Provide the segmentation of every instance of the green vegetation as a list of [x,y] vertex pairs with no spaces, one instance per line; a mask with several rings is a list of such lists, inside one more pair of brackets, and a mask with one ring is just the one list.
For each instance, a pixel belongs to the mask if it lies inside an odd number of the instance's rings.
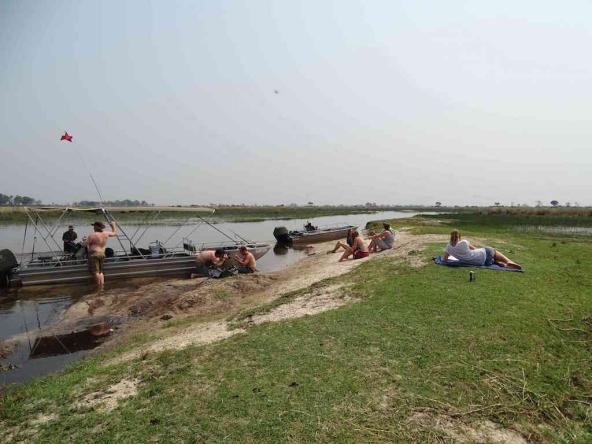
[[[469,236],[478,236],[526,266],[523,274],[477,270],[477,282],[468,283],[468,270],[433,266],[428,260],[443,249],[441,244],[433,244],[421,253],[429,264],[418,268],[385,257],[366,262],[346,277],[353,286],[352,291],[363,296],[359,302],[313,316],[280,323],[260,325],[220,343],[145,356],[130,363],[104,366],[101,355],[75,365],[63,373],[6,390],[0,403],[0,428],[8,429],[43,414],[56,414],[61,419],[39,424],[31,436],[24,430],[12,438],[47,442],[141,442],[145,441],[316,442],[439,442],[450,439],[443,428],[489,420],[516,431],[533,442],[592,442],[592,273],[591,238],[516,233],[515,226],[532,222],[520,215],[499,219],[478,214],[446,215],[444,224],[431,217],[406,219],[403,223],[418,233],[448,233],[453,225]],[[75,406],[83,396],[129,378],[140,379],[139,392],[110,412]]]
[[[249,222],[273,219],[287,219],[310,218],[325,216],[355,214],[366,214],[378,211],[395,210],[408,210],[404,208],[382,207],[377,208],[321,206],[301,207],[269,206],[241,207],[223,207],[217,208],[214,214],[207,218],[219,221],[238,222]],[[148,207],[126,208],[120,207],[109,211],[118,221],[130,223],[144,221],[149,214],[154,214],[160,207]],[[205,216],[204,208],[196,209],[194,213],[187,207],[181,207],[177,209],[168,206],[166,210],[161,210],[160,220],[173,219],[185,219],[189,217]],[[23,208],[15,207],[0,207],[0,223],[11,223],[26,222],[26,217]],[[94,220],[98,217],[102,218],[101,213],[85,212],[78,212],[70,217],[79,220]],[[43,216],[49,220],[55,220],[62,212],[57,210],[55,211],[44,211]]]

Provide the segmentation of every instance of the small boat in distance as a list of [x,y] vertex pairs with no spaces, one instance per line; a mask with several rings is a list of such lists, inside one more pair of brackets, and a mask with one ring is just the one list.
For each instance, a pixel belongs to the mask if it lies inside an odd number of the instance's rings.
[[276,239],[279,243],[298,245],[302,245],[312,243],[316,243],[340,239],[344,239],[347,235],[348,230],[352,230],[357,229],[357,226],[346,224],[335,224],[323,226],[313,226],[309,221],[302,230],[289,231],[286,227],[281,226],[274,229],[273,234]]

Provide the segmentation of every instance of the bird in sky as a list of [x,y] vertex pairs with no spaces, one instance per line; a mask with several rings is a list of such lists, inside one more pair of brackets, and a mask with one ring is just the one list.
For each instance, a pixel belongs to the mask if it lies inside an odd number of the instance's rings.
[[279,91],[278,90],[274,90],[275,95],[276,94],[279,94]]
[[73,136],[68,134],[69,133],[65,132],[64,135],[61,136],[60,141],[67,140],[65,141],[72,142],[72,140]]

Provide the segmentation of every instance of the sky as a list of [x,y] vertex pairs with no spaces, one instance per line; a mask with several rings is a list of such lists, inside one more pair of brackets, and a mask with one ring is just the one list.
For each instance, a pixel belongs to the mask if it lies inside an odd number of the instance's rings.
[[[592,205],[590,190],[592,174],[592,56],[591,2],[584,1],[476,1],[318,0],[200,0],[99,0],[2,0],[0,10],[0,193],[29,195],[48,203],[98,199],[88,173],[94,176],[105,199],[137,199],[159,204],[245,203],[250,204],[356,204],[360,203],[473,205],[547,203],[551,200]],[[72,144],[58,140],[65,130],[74,136]]]

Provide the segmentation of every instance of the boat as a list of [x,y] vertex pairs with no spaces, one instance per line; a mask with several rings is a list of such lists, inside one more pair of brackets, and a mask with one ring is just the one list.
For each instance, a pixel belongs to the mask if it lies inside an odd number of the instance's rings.
[[[245,246],[258,260],[272,248],[270,244],[249,241],[245,239],[236,240],[199,216],[200,221],[199,225],[206,224],[227,237],[229,242],[213,244],[197,243],[187,236],[175,245],[171,246],[164,242],[157,241],[150,243],[148,249],[138,248],[137,244],[157,218],[149,214],[150,221],[141,232],[137,229],[133,236],[128,236],[122,224],[117,224],[118,235],[113,238],[119,245],[118,249],[106,248],[105,254],[104,273],[107,281],[134,278],[186,276],[196,272],[196,256],[203,251],[221,248],[226,252],[231,260],[237,255],[241,246]],[[47,209],[33,208],[24,208],[29,220],[27,224],[46,245],[48,251],[40,252],[20,253],[21,262],[11,250],[0,250],[0,287],[24,287],[38,285],[83,284],[93,282],[93,276],[89,273],[85,249],[80,242],[75,253],[64,253],[61,244],[54,238],[65,215],[72,212],[85,211],[104,215],[107,222],[116,221],[106,208],[92,208],[88,209],[70,208],[61,209],[62,213],[52,226],[48,226],[40,213]],[[196,229],[195,224],[185,223],[176,228],[176,234],[185,226],[190,226],[190,236]],[[125,247],[126,242],[130,247]]]
[[283,226],[275,227],[273,234],[276,239],[279,243],[295,245],[303,245],[311,243],[316,243],[346,238],[348,230],[356,230],[357,226],[346,224],[336,224],[321,226],[315,226],[308,222],[303,228],[303,230],[289,230]]

